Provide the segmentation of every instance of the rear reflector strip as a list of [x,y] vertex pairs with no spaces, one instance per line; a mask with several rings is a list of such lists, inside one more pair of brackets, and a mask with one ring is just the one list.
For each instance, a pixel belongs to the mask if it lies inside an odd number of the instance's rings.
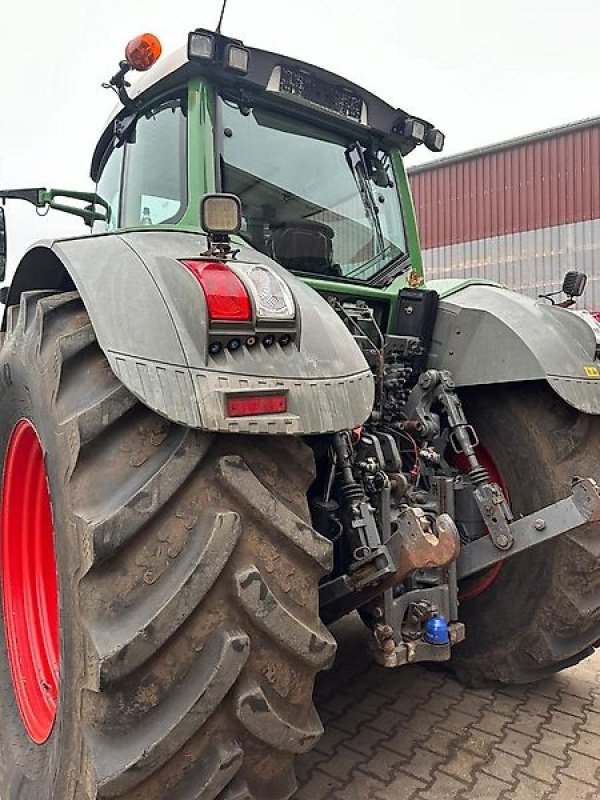
[[228,397],[226,401],[227,415],[230,417],[237,417],[284,413],[287,411],[287,395],[283,394],[281,395],[266,395],[235,397]]

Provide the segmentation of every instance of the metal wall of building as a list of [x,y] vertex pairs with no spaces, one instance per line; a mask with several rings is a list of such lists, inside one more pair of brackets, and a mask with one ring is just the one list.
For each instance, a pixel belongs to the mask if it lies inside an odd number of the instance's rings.
[[588,273],[590,283],[586,295],[586,305],[600,309],[600,117],[425,165],[410,172],[427,273],[431,277],[486,277],[533,295],[559,289],[565,270],[578,269]]

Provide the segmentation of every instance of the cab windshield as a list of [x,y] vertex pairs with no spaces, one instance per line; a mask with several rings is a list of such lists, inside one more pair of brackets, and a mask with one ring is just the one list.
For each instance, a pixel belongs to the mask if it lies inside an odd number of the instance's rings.
[[406,248],[402,215],[389,153],[365,141],[351,141],[286,116],[257,108],[247,109],[221,99],[223,137],[221,163],[223,191],[237,195],[241,199],[243,212],[242,236],[254,247],[290,270],[322,276],[368,280],[405,254]]

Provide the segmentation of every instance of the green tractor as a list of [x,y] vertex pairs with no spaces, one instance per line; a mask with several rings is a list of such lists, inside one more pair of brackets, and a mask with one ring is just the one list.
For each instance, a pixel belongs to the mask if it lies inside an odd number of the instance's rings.
[[[425,282],[412,201],[403,160],[417,145],[442,150],[441,131],[334,74],[201,28],[190,33],[186,48],[158,64],[131,88],[129,70],[147,70],[161,53],[158,41],[148,34],[133,41],[110,84],[122,101],[101,136],[92,160],[93,194],[37,188],[2,191],[0,196],[80,215],[92,234],[34,244],[2,294],[5,310],[0,338],[1,581],[3,633],[0,637],[0,795],[3,800],[284,800],[295,791],[294,758],[314,746],[323,730],[312,700],[315,674],[332,664],[337,646],[326,625],[357,609],[367,628],[373,656],[383,667],[444,660],[465,681],[531,682],[588,657],[600,637],[600,433],[600,366],[596,336],[585,319],[560,306],[531,300],[483,280]],[[565,288],[577,295],[583,279],[570,275]],[[2,213],[0,258],[6,262],[6,236]]]

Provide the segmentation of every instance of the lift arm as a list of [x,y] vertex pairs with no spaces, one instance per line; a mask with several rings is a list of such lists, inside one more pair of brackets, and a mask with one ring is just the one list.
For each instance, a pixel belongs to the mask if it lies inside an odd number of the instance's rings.
[[490,537],[485,536],[467,545],[462,547],[457,563],[457,579],[463,579],[538,544],[544,543],[562,534],[591,522],[600,522],[600,489],[592,478],[578,479],[574,484],[571,496],[539,510],[510,524],[513,543],[509,549],[499,551]]

